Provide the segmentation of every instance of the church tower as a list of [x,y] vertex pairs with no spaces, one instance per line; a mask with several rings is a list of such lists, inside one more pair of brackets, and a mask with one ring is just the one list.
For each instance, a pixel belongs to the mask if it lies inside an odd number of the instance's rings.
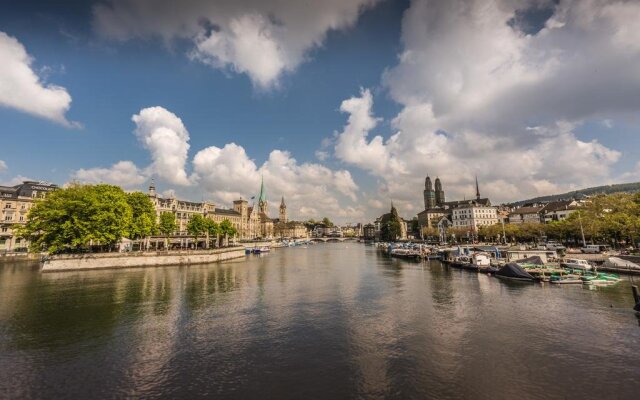
[[152,179],[149,187],[148,196],[151,197],[156,197],[157,195],[156,189],[154,181],[154,179]]
[[476,182],[475,181],[476,185],[476,200],[480,200],[481,197],[480,196],[479,186],[477,176],[477,174],[475,178]]
[[435,196],[435,192],[433,188],[431,180],[429,176],[427,176],[425,182],[425,189],[423,193],[424,197],[424,201],[425,209],[430,209],[435,208],[436,204]]
[[286,205],[284,199],[284,197],[282,197],[282,198],[279,210],[279,222],[284,223],[285,223],[288,221],[287,216]]
[[443,191],[441,182],[439,178],[437,176],[435,183],[435,202],[437,207],[444,207],[445,199],[444,191]]
[[264,180],[262,176],[260,192],[258,200],[259,212],[264,214],[267,215],[268,207],[268,203],[266,199],[266,193],[264,187]]

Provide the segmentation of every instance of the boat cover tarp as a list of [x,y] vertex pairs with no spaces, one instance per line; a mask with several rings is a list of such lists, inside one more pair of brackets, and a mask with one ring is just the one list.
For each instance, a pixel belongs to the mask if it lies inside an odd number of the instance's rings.
[[508,278],[514,278],[534,280],[533,276],[528,273],[515,263],[509,263],[502,267],[499,271],[494,274],[497,276],[502,276]]
[[544,263],[540,256],[534,256],[523,259],[517,260],[515,262],[519,264],[527,264],[544,265]]

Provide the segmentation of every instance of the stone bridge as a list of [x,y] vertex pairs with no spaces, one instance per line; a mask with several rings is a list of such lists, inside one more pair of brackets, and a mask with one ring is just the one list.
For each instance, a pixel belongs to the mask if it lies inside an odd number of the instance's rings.
[[358,239],[354,237],[322,237],[320,238],[314,238],[310,239],[313,241],[320,242],[335,242],[354,241]]

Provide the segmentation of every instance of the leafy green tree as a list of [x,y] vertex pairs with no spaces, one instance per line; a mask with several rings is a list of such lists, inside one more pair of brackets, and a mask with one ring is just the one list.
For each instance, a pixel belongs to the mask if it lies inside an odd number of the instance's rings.
[[333,227],[334,225],[334,224],[328,217],[324,217],[322,220],[322,224],[326,225],[328,227]]
[[168,248],[168,238],[171,234],[177,230],[177,226],[174,214],[170,212],[162,212],[160,215],[158,227],[159,232],[165,237],[165,248],[169,249]]
[[440,234],[437,228],[430,226],[425,226],[423,227],[422,228],[422,234],[425,239],[436,239],[438,238]]
[[471,233],[471,229],[467,227],[468,228],[462,227],[450,227],[452,228],[448,228],[446,232],[449,237],[456,242],[461,242],[466,239],[470,237]]
[[91,223],[92,229],[92,240],[102,245],[106,245],[110,247],[121,241],[127,234],[132,222],[132,211],[127,199],[126,193],[119,187],[112,185],[101,184],[93,186],[87,185],[85,187],[92,199],[90,212],[92,213]]
[[225,245],[228,245],[228,238],[234,236],[238,233],[236,229],[228,219],[225,219],[220,223],[219,228],[220,234],[224,235],[225,241]]
[[196,249],[198,245],[198,237],[206,233],[207,223],[205,217],[199,214],[193,214],[190,218],[187,224],[187,232],[195,237]]
[[207,236],[207,247],[209,246],[210,238],[212,237],[216,237],[216,246],[218,242],[217,238],[220,232],[219,226],[216,222],[211,219],[207,218],[205,218],[205,232]]
[[498,238],[502,237],[502,228],[500,224],[496,224],[492,225],[482,225],[478,227],[478,231],[477,233],[480,240],[491,242],[498,241]]
[[146,194],[139,192],[135,192],[127,194],[127,202],[131,208],[132,214],[132,220],[128,230],[128,237],[131,239],[136,240],[148,237],[157,233],[156,214],[154,206],[152,202]]
[[118,187],[110,185],[81,185],[75,184],[66,188],[60,189],[48,194],[45,199],[36,201],[35,205],[31,208],[27,217],[27,222],[19,231],[19,236],[30,238],[32,250],[39,251],[46,248],[50,252],[60,252],[83,248],[91,244],[98,244],[110,248],[121,240],[126,235],[131,224],[132,214],[131,208],[127,202],[126,194]]

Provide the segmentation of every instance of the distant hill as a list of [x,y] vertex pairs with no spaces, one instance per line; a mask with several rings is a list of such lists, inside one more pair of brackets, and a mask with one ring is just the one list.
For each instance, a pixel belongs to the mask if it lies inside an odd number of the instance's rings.
[[608,194],[624,192],[631,193],[640,192],[640,182],[633,183],[628,183],[608,185],[588,188],[561,194],[542,196],[526,200],[524,200],[512,203],[514,205],[520,205],[530,203],[555,201],[576,198],[598,194]]

